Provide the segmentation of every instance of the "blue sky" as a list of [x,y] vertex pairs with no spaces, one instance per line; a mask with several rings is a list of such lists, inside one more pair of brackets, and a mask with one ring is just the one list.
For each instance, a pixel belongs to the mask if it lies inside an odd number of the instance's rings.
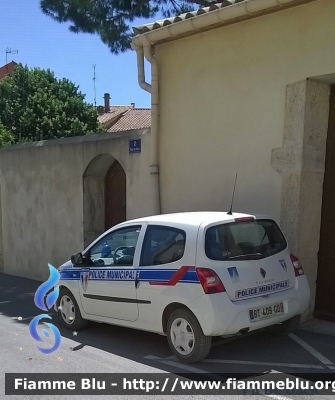
[[[125,105],[133,102],[138,107],[150,107],[150,95],[139,87],[137,79],[136,53],[131,50],[119,55],[112,55],[107,46],[103,44],[98,36],[81,33],[77,34],[68,31],[68,25],[59,23],[42,13],[39,6],[39,0],[0,0],[0,67],[6,63],[6,48],[18,50],[18,54],[7,54],[8,62],[12,60],[26,64],[31,68],[36,67],[53,70],[57,78],[67,78],[79,85],[80,91],[86,95],[85,100],[90,103],[94,103],[93,65],[96,64],[96,81],[97,105],[103,105],[103,93],[110,92],[112,105]],[[146,65],[146,80],[150,82],[150,66]],[[131,26],[152,21],[138,20]]]

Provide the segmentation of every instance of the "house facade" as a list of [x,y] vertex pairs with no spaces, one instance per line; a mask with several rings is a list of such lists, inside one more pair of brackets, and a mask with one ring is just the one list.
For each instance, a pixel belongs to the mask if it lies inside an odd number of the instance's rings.
[[[236,172],[238,176],[234,204],[235,211],[270,215],[280,223],[294,253],[301,259],[312,290],[312,299],[309,312],[326,319],[335,319],[335,299],[332,293],[335,282],[332,228],[335,222],[335,214],[331,206],[335,203],[335,187],[332,176],[335,165],[334,125],[335,73],[335,2],[331,0],[228,0],[187,14],[134,28],[132,47],[137,53],[140,86],[152,93],[152,163],[159,172],[158,184],[159,202],[154,206],[161,212],[229,209]],[[144,76],[143,56],[151,63],[152,73],[151,79]]]

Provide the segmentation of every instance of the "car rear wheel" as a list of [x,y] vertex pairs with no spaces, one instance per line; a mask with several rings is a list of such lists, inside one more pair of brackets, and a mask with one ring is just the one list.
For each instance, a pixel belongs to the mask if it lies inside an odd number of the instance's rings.
[[204,335],[200,325],[195,316],[187,309],[176,309],[171,315],[168,320],[167,329],[167,337],[170,348],[177,358],[185,363],[192,363],[201,361],[207,356],[210,350],[212,338]]
[[61,321],[63,325],[72,330],[79,330],[85,328],[87,325],[88,321],[82,318],[78,305],[72,293],[67,289],[62,289],[59,296],[58,311]]
[[273,325],[266,328],[267,332],[277,335],[287,335],[291,333],[296,330],[299,325],[300,321],[301,315],[298,315],[280,324]]

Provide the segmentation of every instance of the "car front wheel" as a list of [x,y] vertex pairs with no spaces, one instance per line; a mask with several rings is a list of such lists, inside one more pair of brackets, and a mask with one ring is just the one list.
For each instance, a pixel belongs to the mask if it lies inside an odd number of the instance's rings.
[[64,326],[72,330],[79,330],[85,328],[88,322],[88,321],[82,318],[78,305],[72,293],[67,289],[65,288],[61,290],[59,297],[58,308],[59,317]]
[[201,327],[195,316],[187,309],[176,309],[171,315],[168,320],[167,329],[167,335],[169,346],[178,359],[185,363],[192,363],[201,361],[207,356],[210,350],[212,338],[204,335]]

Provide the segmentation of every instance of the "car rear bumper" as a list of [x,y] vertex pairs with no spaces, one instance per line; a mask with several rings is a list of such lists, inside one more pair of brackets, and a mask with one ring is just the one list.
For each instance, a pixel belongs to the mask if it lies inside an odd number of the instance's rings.
[[[194,300],[189,306],[198,319],[203,331],[206,336],[216,336],[233,335],[244,329],[251,331],[263,328],[278,323],[282,322],[302,313],[308,308],[310,299],[310,291],[307,279],[305,275],[295,278],[295,285],[290,289],[260,297],[232,302],[226,293],[221,293],[210,295],[204,295]],[[284,309],[284,314],[270,317],[254,322],[250,322],[249,310],[273,304],[283,301]]]

